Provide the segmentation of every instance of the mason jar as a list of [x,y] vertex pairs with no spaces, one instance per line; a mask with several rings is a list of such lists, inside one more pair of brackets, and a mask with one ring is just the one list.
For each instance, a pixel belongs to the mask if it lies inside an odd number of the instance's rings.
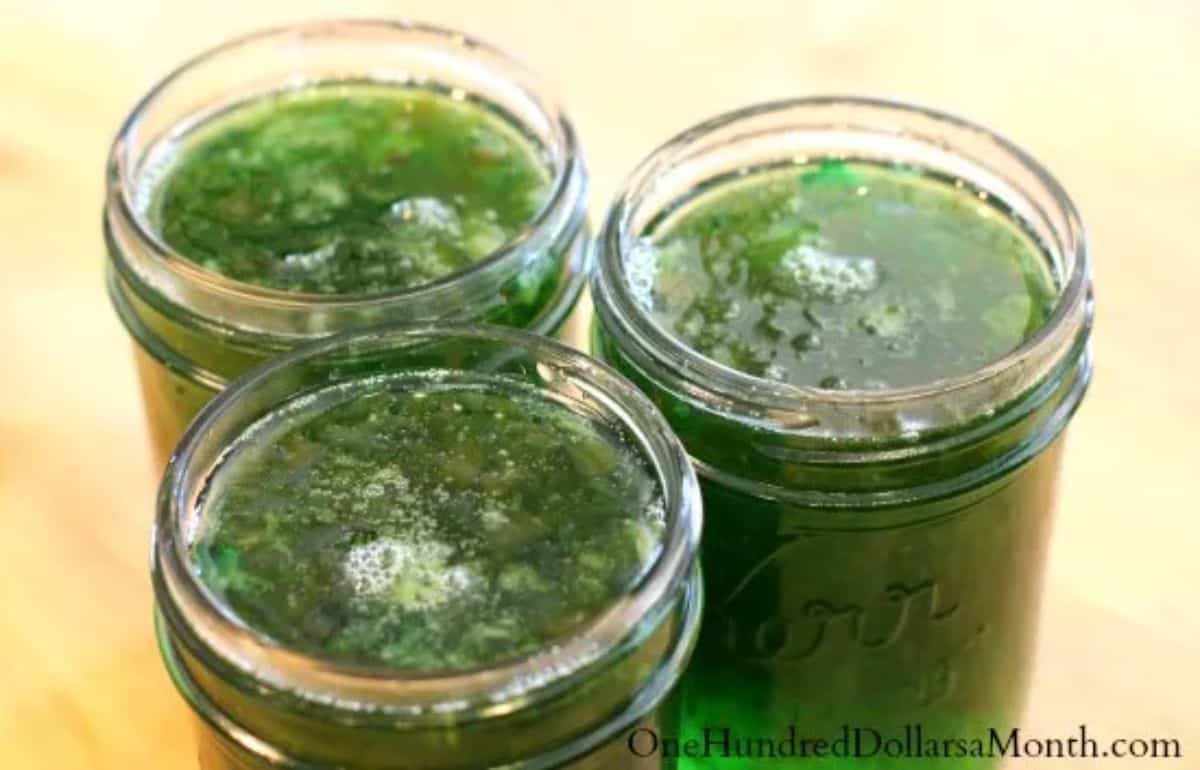
[[[630,751],[633,731],[660,730],[674,720],[666,699],[691,653],[698,630],[701,595],[696,555],[701,517],[699,489],[685,453],[647,398],[610,369],[563,345],[531,334],[495,327],[449,325],[437,327],[392,327],[343,334],[303,347],[251,372],[209,403],[189,429],[169,465],[160,492],[152,564],[159,643],[169,673],[197,717],[201,770],[259,770],[263,768],[660,768],[662,759]],[[430,373],[514,384],[625,435],[660,490],[662,533],[658,546],[633,585],[552,645],[498,663],[429,673],[310,654],[272,639],[246,623],[198,575],[190,552],[215,469],[247,429],[290,404],[306,403],[319,393],[372,394],[381,377]],[[522,461],[516,448],[507,456]]]
[[[1028,689],[1065,428],[1084,395],[1091,373],[1092,291],[1084,232],[1073,204],[1058,182],[1022,150],[988,130],[959,118],[904,104],[860,98],[812,98],[761,105],[723,115],[683,132],[654,151],[634,172],[614,201],[595,244],[593,352],[634,381],[658,405],[686,447],[701,478],[706,517],[701,549],[706,601],[698,650],[680,686],[683,737],[713,736],[712,767],[758,767],[751,758],[714,759],[730,739],[782,739],[789,735],[842,742],[840,758],[807,760],[815,766],[856,766],[855,755],[873,767],[924,766],[911,752],[915,740],[984,738],[1017,725]],[[644,234],[692,192],[750,169],[821,157],[899,164],[967,186],[1017,224],[1043,251],[1056,296],[1048,320],[1012,352],[971,372],[909,387],[841,390],[799,386],[745,374],[699,354],[658,322],[637,294],[646,278],[631,274],[630,260]],[[962,756],[951,767],[992,767],[993,758]]]
[[[195,411],[241,372],[300,343],[340,331],[385,322],[483,322],[507,325],[549,335],[562,329],[584,283],[585,201],[588,176],[572,125],[535,76],[495,48],[454,31],[404,22],[349,20],[311,22],[254,33],[192,58],[151,89],[129,115],[110,149],[103,225],[108,254],[108,292],[132,340],[156,459],[163,463]],[[320,293],[280,290],[236,280],[203,267],[170,247],[152,216],[155,186],[182,144],[232,109],[320,85],[343,83],[401,86],[448,94],[495,116],[533,146],[548,178],[548,194],[534,218],[511,240],[463,270],[411,287],[372,293]]]

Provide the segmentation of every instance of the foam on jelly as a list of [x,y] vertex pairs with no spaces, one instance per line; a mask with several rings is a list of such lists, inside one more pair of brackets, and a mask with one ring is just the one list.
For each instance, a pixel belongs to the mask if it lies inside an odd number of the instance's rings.
[[454,550],[445,543],[433,540],[408,540],[391,537],[352,547],[347,552],[343,560],[343,571],[354,592],[361,596],[377,596],[389,591],[391,602],[407,610],[430,609],[440,605],[468,589],[475,580],[469,569],[460,565],[447,565]]
[[661,496],[656,495],[651,500],[643,509],[643,514],[646,520],[660,527],[665,526],[666,518],[664,501]]
[[387,211],[385,218],[388,223],[411,232],[415,235],[432,237],[445,234],[457,236],[461,231],[461,224],[454,208],[448,204],[434,197],[423,196],[403,199],[394,202]]
[[865,294],[878,287],[880,280],[878,264],[873,258],[833,254],[810,245],[801,245],[786,252],[780,259],[781,267],[790,272],[802,289],[819,298],[835,302],[844,301],[857,294]]
[[649,239],[643,238],[637,241],[626,256],[625,270],[630,292],[635,301],[649,311],[653,309],[655,284],[659,270],[659,250]]
[[336,240],[311,251],[287,254],[284,258],[281,267],[281,272],[292,270],[300,272],[311,271],[321,267],[336,254],[338,244]]

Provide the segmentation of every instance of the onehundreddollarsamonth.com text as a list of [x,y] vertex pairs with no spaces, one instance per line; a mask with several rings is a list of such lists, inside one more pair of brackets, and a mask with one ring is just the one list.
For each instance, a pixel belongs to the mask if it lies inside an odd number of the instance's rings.
[[676,736],[662,735],[647,726],[633,730],[627,737],[628,750],[638,757],[689,758],[740,758],[761,760],[828,757],[869,758],[874,757],[928,759],[983,758],[1012,759],[1183,759],[1183,747],[1179,739],[1134,737],[1096,738],[1081,724],[1075,733],[1059,736],[1031,735],[1018,728],[1003,730],[991,729],[972,737],[928,735],[921,725],[907,725],[901,730],[886,732],[869,727],[844,726],[840,734],[831,738],[806,736],[799,725],[789,725],[786,731],[774,736],[741,734],[727,727],[705,727],[697,734]]

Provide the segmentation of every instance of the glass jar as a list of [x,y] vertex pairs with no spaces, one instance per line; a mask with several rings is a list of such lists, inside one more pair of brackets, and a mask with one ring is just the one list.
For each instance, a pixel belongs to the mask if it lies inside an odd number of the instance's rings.
[[[210,403],[192,424],[168,467],[161,490],[152,564],[160,647],[171,676],[199,719],[201,770],[244,770],[266,768],[638,768],[659,766],[659,757],[640,758],[628,748],[632,729],[671,723],[670,715],[659,709],[692,651],[700,616],[700,585],[696,559],[701,515],[699,489],[685,452],[648,399],[611,370],[576,351],[536,335],[495,327],[449,325],[436,328],[391,327],[342,335],[306,346],[248,374]],[[510,378],[590,417],[619,427],[636,442],[661,486],[666,521],[661,548],[639,582],[565,641],[512,662],[460,672],[420,676],[314,658],[271,642],[237,621],[192,570],[188,548],[212,469],[235,438],[272,410],[335,384],[368,382],[382,373],[431,369]]]
[[[585,280],[585,207],[587,173],[573,127],[533,75],[498,50],[453,31],[402,22],[366,21],[320,21],[256,33],[233,41],[190,60],[153,88],[133,110],[116,137],[109,157],[104,227],[109,258],[108,291],[118,314],[135,343],[135,354],[156,458],[163,463],[194,413],[239,373],[304,341],[341,331],[386,322],[414,323],[444,321],[497,323],[551,335],[564,326]],[[546,204],[520,235],[468,269],[407,289],[369,295],[296,293],[258,287],[205,270],[168,247],[147,214],[150,187],[173,147],[212,117],[262,96],[326,82],[362,81],[435,88],[481,104],[513,124],[537,147],[552,179]]]
[[[643,161],[616,198],[596,243],[594,352],[640,386],[661,409],[689,452],[700,475],[706,513],[701,549],[707,603],[697,652],[681,685],[684,737],[700,737],[705,727],[728,727],[733,738],[779,738],[794,724],[800,736],[838,740],[848,729],[879,768],[917,766],[924,760],[886,756],[876,737],[903,739],[905,726],[921,726],[925,737],[969,739],[1016,724],[1027,691],[1064,429],[1090,382],[1092,301],[1087,249],[1079,217],[1063,188],[1029,156],[1002,138],[964,120],[908,105],[858,98],[812,98],[756,106],[718,117],[676,136]],[[991,199],[1041,245],[1054,277],[1058,303],[1046,324],[1007,356],[966,375],[901,389],[837,391],[793,386],[745,375],[700,356],[658,325],[631,292],[625,260],[654,221],[691,191],[738,171],[819,157],[903,164],[961,181]],[[964,758],[952,767],[990,767],[993,760]],[[731,759],[711,766],[754,767],[752,761]]]

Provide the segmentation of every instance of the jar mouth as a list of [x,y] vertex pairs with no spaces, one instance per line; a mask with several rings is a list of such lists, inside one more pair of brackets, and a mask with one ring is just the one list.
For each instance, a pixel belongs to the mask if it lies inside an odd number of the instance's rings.
[[[222,320],[229,305],[256,310],[262,333],[294,334],[296,323],[287,317],[299,311],[309,314],[371,313],[398,304],[445,304],[451,290],[482,279],[572,237],[584,223],[587,175],[574,126],[537,78],[519,62],[487,43],[454,30],[406,20],[332,19],[257,30],[209,49],[182,63],[147,92],[121,125],[108,156],[108,213],[126,225],[139,253],[123,255],[128,264],[119,266],[171,297],[188,290],[200,317]],[[368,82],[377,84],[456,89],[504,110],[504,117],[521,129],[551,161],[553,175],[544,203],[527,225],[496,250],[463,269],[416,285],[365,294],[292,292],[239,281],[200,266],[166,243],[138,200],[149,156],[227,107],[272,94],[338,82]],[[189,88],[212,89],[211,81],[240,56],[256,63],[266,55],[271,74],[237,72],[240,79],[231,92],[225,87],[196,102],[186,93]],[[385,52],[380,62],[353,60],[346,51],[369,44]],[[479,94],[485,88],[504,98],[506,105]],[[183,113],[160,117],[153,111],[183,108]],[[339,327],[330,322],[314,332],[324,334]]]
[[[681,132],[654,150],[630,175],[609,210],[593,249],[597,268],[591,283],[601,321],[623,338],[617,343],[652,377],[663,375],[685,393],[719,402],[718,409],[783,428],[841,438],[876,435],[879,422],[892,422],[897,432],[911,436],[966,421],[992,411],[1004,394],[1018,395],[1038,383],[1071,348],[1091,320],[1090,260],[1082,223],[1073,202],[1058,181],[1032,157],[1006,138],[968,120],[913,104],[867,97],[828,95],[773,101],[725,113]],[[971,372],[898,388],[832,390],[773,381],[738,371],[699,354],[659,324],[631,291],[625,260],[654,217],[692,188],[729,172],[774,164],[822,158],[902,163],[970,180],[1029,230],[1049,257],[1057,289],[1056,305],[1044,324],[1008,354]],[[960,400],[950,414],[934,403],[956,395]]]
[[[653,405],[634,387],[604,365],[551,340],[517,330],[471,325],[440,325],[436,327],[384,327],[338,335],[302,347],[249,373],[207,405],[188,429],[169,464],[160,489],[151,568],[157,601],[167,623],[194,655],[280,693],[349,714],[385,716],[413,721],[484,718],[554,697],[636,645],[677,603],[692,570],[699,537],[701,503],[697,481],[683,449]],[[509,367],[561,399],[571,399],[606,420],[617,420],[649,464],[661,488],[666,524],[660,548],[634,585],[569,636],[526,656],[475,669],[431,673],[333,660],[296,651],[245,625],[191,569],[191,524],[212,472],[221,463],[232,442],[252,423],[284,404],[343,379],[348,383],[367,378],[360,366],[392,372],[407,354],[442,355],[435,348],[443,344],[479,346],[472,363],[500,376],[512,376]]]

